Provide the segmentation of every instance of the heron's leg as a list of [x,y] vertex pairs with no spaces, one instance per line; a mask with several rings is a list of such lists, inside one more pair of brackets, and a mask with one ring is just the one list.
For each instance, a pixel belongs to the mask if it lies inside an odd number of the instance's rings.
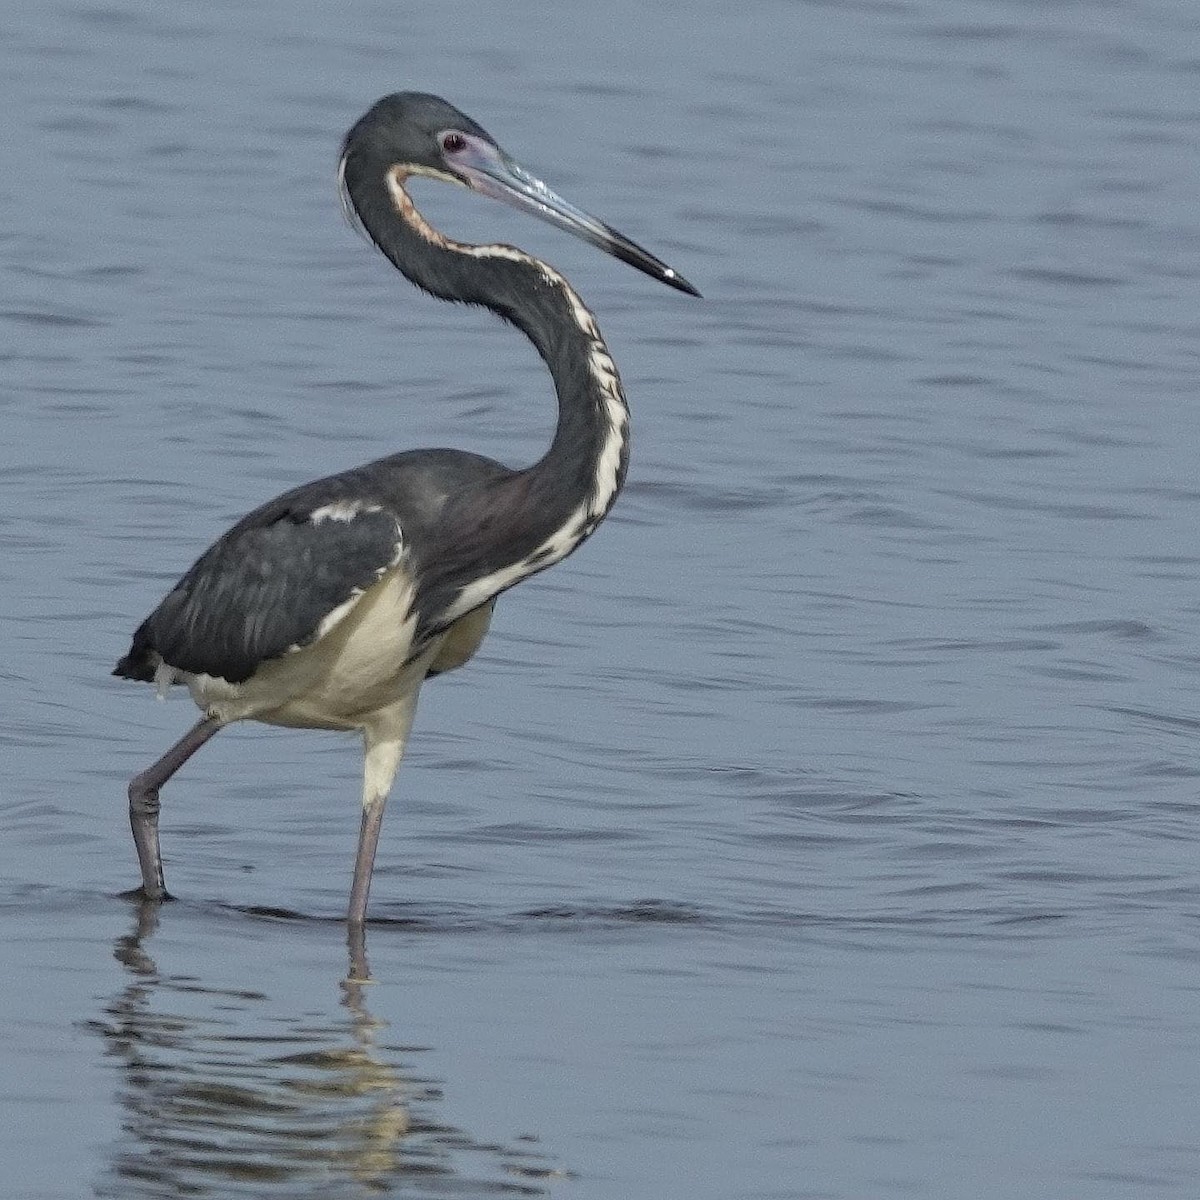
[[343,987],[347,989],[347,999],[353,1004],[361,1000],[361,987],[355,993],[353,989],[359,984],[370,982],[370,972],[366,954],[366,934],[364,924],[348,924],[347,935],[347,942],[349,954],[349,970],[347,979],[343,981]]
[[397,704],[373,717],[371,723],[364,728],[364,742],[365,750],[362,821],[348,911],[348,922],[352,927],[364,923],[372,873],[386,802],[403,754],[415,712],[418,687],[414,687],[410,695]]
[[160,807],[159,790],[178,769],[222,727],[221,722],[206,716],[195,725],[156,762],[131,780],[128,790],[131,827],[142,875],[141,893],[146,899],[159,900],[166,897],[158,833],[158,824]]

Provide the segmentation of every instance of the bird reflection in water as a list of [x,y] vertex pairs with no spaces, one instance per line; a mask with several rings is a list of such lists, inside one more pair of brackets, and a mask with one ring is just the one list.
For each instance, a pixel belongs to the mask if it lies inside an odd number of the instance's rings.
[[524,1138],[509,1146],[480,1143],[463,1130],[430,1119],[441,1094],[440,1085],[413,1072],[410,1061],[421,1050],[386,1045],[380,1038],[385,1026],[366,1007],[370,984],[363,929],[351,932],[349,974],[341,983],[341,1013],[311,1005],[288,1013],[263,992],[210,986],[196,977],[161,973],[148,947],[157,926],[158,905],[139,904],[133,931],[116,939],[115,954],[129,978],[93,1024],[122,1073],[117,1095],[123,1126],[95,1195],[122,1198],[174,1195],[328,1197],[383,1195],[419,1187],[422,1194],[545,1195],[545,1181],[563,1176]]

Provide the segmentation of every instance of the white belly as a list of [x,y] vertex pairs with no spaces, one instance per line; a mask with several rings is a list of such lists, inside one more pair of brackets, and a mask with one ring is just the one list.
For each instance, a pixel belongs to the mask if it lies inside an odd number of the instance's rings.
[[416,622],[412,609],[414,589],[406,572],[398,566],[365,592],[335,626],[311,644],[263,664],[250,679],[236,684],[206,675],[180,674],[198,706],[221,722],[249,719],[282,726],[344,730],[361,729],[372,714],[393,705],[418,688],[441,643],[436,641],[416,662],[408,663]]

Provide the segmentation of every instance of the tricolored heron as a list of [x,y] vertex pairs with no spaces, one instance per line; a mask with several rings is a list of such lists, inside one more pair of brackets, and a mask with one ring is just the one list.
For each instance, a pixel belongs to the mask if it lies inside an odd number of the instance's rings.
[[436,297],[484,306],[510,321],[531,340],[554,377],[559,416],[550,448],[536,464],[518,471],[479,455],[450,449],[406,451],[293,489],[245,516],[205,552],[143,623],[113,674],[166,687],[184,683],[204,715],[179,741],[129,784],[130,817],[146,899],[166,897],[158,833],[161,786],[220,729],[233,721],[253,720],[281,726],[362,732],[365,748],[362,820],[348,913],[352,927],[363,923],[384,807],[410,731],[420,687],[426,678],[462,666],[481,645],[497,595],[576,550],[608,513],[624,481],[628,457],[628,410],[618,373],[592,314],[565,278],[544,262],[512,246],[463,244],[443,236],[418,213],[405,186],[411,177],[428,177],[468,187],[547,220],[680,291],[700,295],[682,276],[629,239],[565,201],[508,156],[479,125],[437,96],[407,92],[383,97],[352,127],[343,144],[339,176],[346,213],[413,284]]

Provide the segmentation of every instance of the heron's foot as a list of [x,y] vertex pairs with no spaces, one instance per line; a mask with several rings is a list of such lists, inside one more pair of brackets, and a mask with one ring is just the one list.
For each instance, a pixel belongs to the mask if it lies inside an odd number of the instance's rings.
[[144,903],[156,903],[173,901],[174,897],[164,889],[157,894],[150,894],[144,886],[140,885],[131,889],[118,893],[118,898],[134,900]]

